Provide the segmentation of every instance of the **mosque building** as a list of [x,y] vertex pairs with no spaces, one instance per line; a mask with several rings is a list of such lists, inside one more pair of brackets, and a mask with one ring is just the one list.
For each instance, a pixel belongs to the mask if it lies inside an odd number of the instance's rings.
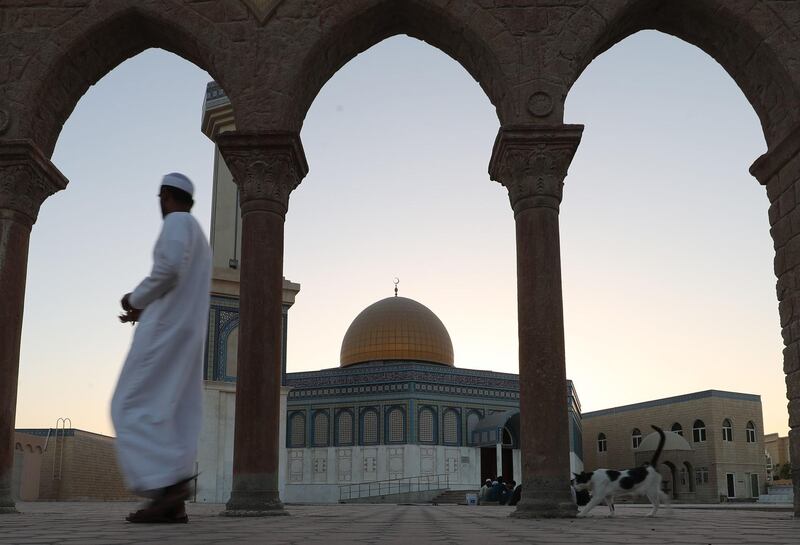
[[[301,286],[283,279],[283,384],[281,402],[280,496],[286,502],[336,502],[353,495],[354,485],[392,481],[401,490],[403,484],[423,481],[440,488],[476,490],[487,476],[505,475],[521,483],[521,471],[518,375],[456,368],[451,338],[443,322],[424,304],[397,294],[368,305],[353,321],[343,338],[338,366],[310,372],[286,373],[286,344],[289,313]],[[231,491],[238,332],[238,266],[241,224],[238,207],[238,190],[220,153],[216,149],[210,238],[213,252],[212,295],[205,365],[204,422],[198,457],[197,501],[226,502]],[[207,87],[201,128],[208,137],[235,129],[231,105],[221,89],[213,82]],[[583,466],[580,404],[572,383],[568,381],[568,398],[571,470],[580,471]]]

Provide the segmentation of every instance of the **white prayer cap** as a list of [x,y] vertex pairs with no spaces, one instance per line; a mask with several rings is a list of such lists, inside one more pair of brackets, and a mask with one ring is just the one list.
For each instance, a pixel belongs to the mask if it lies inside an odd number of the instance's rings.
[[193,184],[189,178],[183,174],[175,172],[163,176],[161,186],[169,186],[177,188],[184,191],[193,197],[194,189]]

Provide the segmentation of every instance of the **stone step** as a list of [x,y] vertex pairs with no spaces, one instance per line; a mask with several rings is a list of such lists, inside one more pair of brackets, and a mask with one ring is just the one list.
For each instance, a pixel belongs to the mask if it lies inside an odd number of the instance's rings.
[[430,503],[437,504],[466,504],[466,494],[478,494],[477,490],[447,490],[440,494],[433,499]]

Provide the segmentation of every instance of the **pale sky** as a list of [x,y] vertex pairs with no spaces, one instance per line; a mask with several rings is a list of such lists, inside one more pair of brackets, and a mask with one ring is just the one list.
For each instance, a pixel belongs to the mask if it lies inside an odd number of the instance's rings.
[[[643,32],[625,40],[592,63],[571,91],[566,104],[566,121],[587,125],[567,179],[561,211],[562,263],[568,377],[574,381],[584,412],[714,388],[762,395],[766,433],[788,431],[780,333],[765,192],[747,169],[766,148],[757,116],[735,83],[714,60],[692,46],[656,32]],[[289,316],[288,368],[292,372],[337,366],[342,337],[353,318],[368,305],[393,293],[392,277],[400,277],[400,294],[420,301],[436,313],[451,333],[457,367],[518,372],[514,222],[505,189],[488,178],[487,167],[499,123],[486,95],[463,68],[440,51],[409,37],[395,37],[380,43],[345,66],[328,82],[310,109],[301,135],[312,172],[292,195],[286,225],[285,276],[303,285]],[[199,130],[207,74],[187,61],[159,50],[150,50],[121,65],[85,94],[61,133],[53,160],[70,181],[69,188],[45,202],[31,239],[16,427],[49,427],[64,415],[78,428],[113,435],[108,406],[133,331],[116,320],[119,298],[149,272],[151,250],[161,222],[156,195],[161,174],[176,170],[186,172],[197,184],[195,214],[207,231],[210,221],[213,145]]]

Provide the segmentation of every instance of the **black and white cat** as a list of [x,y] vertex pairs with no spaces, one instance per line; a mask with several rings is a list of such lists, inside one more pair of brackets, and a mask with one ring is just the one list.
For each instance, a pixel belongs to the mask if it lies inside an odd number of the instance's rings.
[[607,469],[598,469],[592,472],[584,472],[574,475],[573,485],[576,491],[582,491],[587,490],[591,492],[591,499],[577,516],[585,516],[597,505],[604,502],[609,506],[610,516],[614,516],[614,496],[646,496],[654,506],[648,516],[654,516],[657,512],[662,501],[669,506],[669,497],[660,489],[662,477],[656,469],[665,441],[665,434],[661,428],[652,426],[659,434],[660,438],[658,446],[650,463],[632,469],[620,471]]

